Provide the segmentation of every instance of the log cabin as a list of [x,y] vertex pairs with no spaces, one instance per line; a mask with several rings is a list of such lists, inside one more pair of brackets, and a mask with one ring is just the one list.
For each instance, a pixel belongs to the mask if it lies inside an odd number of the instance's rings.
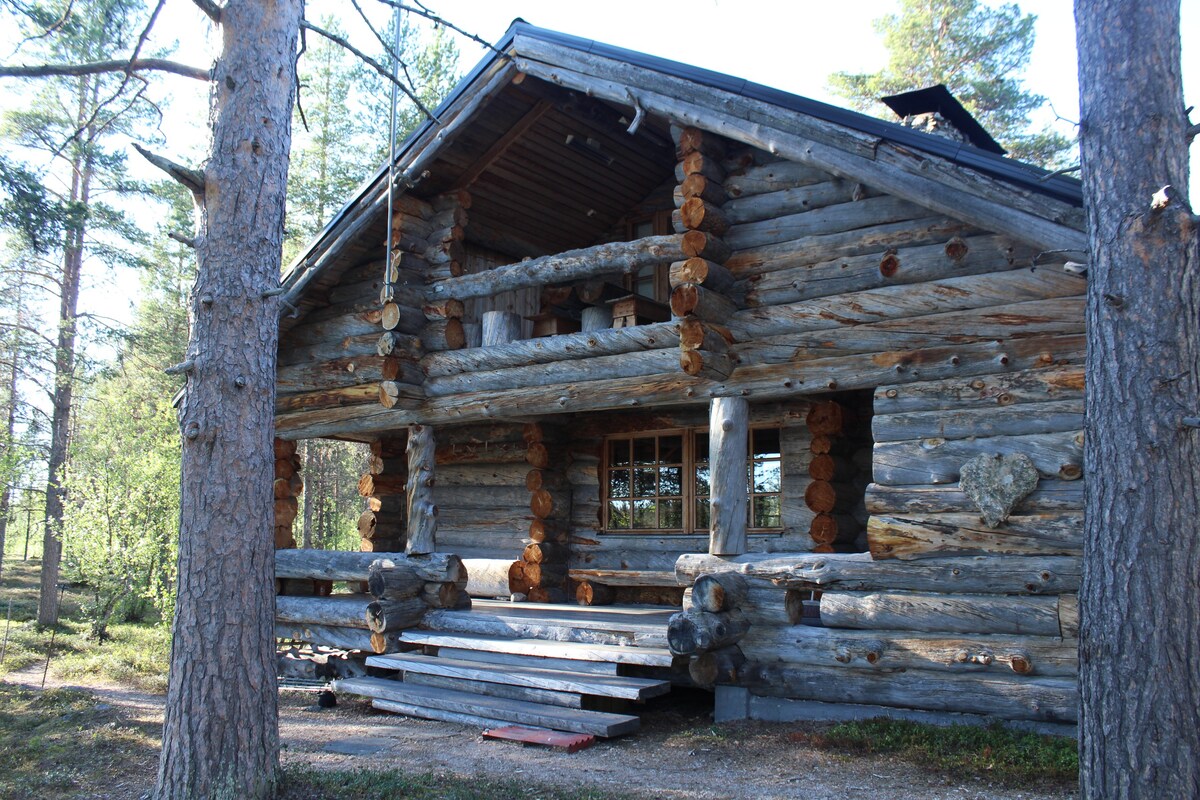
[[[883,121],[705,70],[534,27],[520,21],[332,220],[283,276],[276,414],[278,635],[360,650],[404,679],[350,678],[337,685],[391,711],[490,725],[503,721],[612,736],[634,729],[638,718],[596,702],[637,702],[683,684],[713,689],[717,719],[899,714],[1016,720],[1071,727],[1077,720],[1076,644],[1082,525],[1083,362],[1086,241],[1079,182],[1010,160],[942,88],[892,97],[903,121]],[[360,485],[362,554],[297,551],[290,531],[302,485],[294,442],[319,437],[368,442],[372,457]],[[322,580],[348,581],[364,593],[311,597]]]

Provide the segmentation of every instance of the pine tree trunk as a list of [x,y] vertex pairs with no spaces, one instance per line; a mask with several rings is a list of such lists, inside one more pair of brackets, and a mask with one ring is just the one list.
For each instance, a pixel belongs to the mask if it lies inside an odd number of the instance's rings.
[[[60,314],[56,348],[51,420],[51,442],[48,456],[42,560],[40,575],[40,591],[37,622],[40,627],[58,623],[60,594],[58,588],[62,550],[62,528],[65,493],[63,482],[70,438],[76,339],[76,319],[86,228],[86,217],[68,228],[64,244],[62,280],[60,288]],[[91,152],[88,148],[95,131],[89,129],[84,133],[72,166],[71,201],[77,208],[88,209],[93,169]],[[95,80],[80,78],[77,114],[80,126],[85,126],[95,95]]]
[[[1083,176],[1090,230],[1087,379],[1086,508],[1084,567],[1080,596],[1081,778],[1085,798],[1200,797],[1200,607],[1196,594],[1200,565],[1200,540],[1195,529],[1200,513],[1200,430],[1185,418],[1200,416],[1200,244],[1197,221],[1187,206],[1188,162],[1180,63],[1180,7],[1166,0],[1076,0],[1081,99]],[[1152,195],[1169,183],[1171,200],[1163,207],[1152,208]]]
[[304,507],[301,548],[306,549],[313,548],[313,533],[314,501],[317,496],[317,456],[315,440],[306,440],[300,444],[304,449],[304,468],[301,474],[305,480],[305,491],[302,500]]
[[[11,348],[9,352],[8,405],[6,411],[6,423],[4,443],[4,455],[10,469],[15,466],[13,459],[15,444],[16,408],[19,390],[18,381],[20,373],[18,367],[21,340],[19,327],[14,327]],[[16,476],[11,473],[0,494],[0,576],[2,574],[12,494],[12,482]],[[19,326],[23,308],[24,278],[18,275],[15,302],[15,319]]]
[[296,0],[230,0],[221,10],[222,55],[215,66],[212,141],[197,248],[198,274],[193,300],[194,327],[187,357],[195,362],[180,412],[183,435],[179,585],[156,800],[236,798],[255,800],[273,795],[278,764],[277,689],[274,651],[273,422],[279,300],[262,294],[279,283],[300,5]]

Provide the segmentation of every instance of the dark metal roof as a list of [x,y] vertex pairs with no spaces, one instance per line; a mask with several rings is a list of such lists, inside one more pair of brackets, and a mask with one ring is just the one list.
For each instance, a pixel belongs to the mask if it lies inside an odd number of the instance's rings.
[[879,98],[901,118],[923,114],[936,113],[953,125],[961,134],[966,136],[975,146],[987,151],[1003,155],[1007,152],[942,83],[933,86]]

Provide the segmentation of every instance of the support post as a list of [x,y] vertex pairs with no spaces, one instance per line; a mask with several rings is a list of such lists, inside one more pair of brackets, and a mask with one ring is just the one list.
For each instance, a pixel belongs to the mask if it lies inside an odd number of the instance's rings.
[[743,397],[717,397],[710,404],[709,450],[711,501],[710,555],[742,555],[747,549],[747,509],[748,487],[747,466],[749,403]]
[[433,493],[435,458],[434,431],[429,425],[410,425],[407,449],[408,471],[407,498],[408,535],[406,554],[415,555],[434,553],[436,547],[437,508],[434,502]]
[[506,344],[521,339],[521,317],[518,313],[503,311],[488,311],[483,314],[482,323],[482,335],[481,340],[484,347]]

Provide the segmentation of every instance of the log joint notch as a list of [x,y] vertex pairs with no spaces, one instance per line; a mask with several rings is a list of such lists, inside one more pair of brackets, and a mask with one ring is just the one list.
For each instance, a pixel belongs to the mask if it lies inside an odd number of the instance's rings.
[[725,139],[692,127],[674,130],[680,159],[676,172],[677,177],[675,222],[677,230],[683,231],[682,247],[684,258],[670,267],[671,311],[681,324],[679,368],[686,374],[723,382],[732,371],[734,362],[727,349],[733,338],[724,329],[719,336],[708,328],[729,319],[740,306],[731,295],[735,286],[734,275],[723,265],[732,252],[721,238],[730,225],[720,207],[729,199],[723,185],[725,175],[723,160],[726,149]]

